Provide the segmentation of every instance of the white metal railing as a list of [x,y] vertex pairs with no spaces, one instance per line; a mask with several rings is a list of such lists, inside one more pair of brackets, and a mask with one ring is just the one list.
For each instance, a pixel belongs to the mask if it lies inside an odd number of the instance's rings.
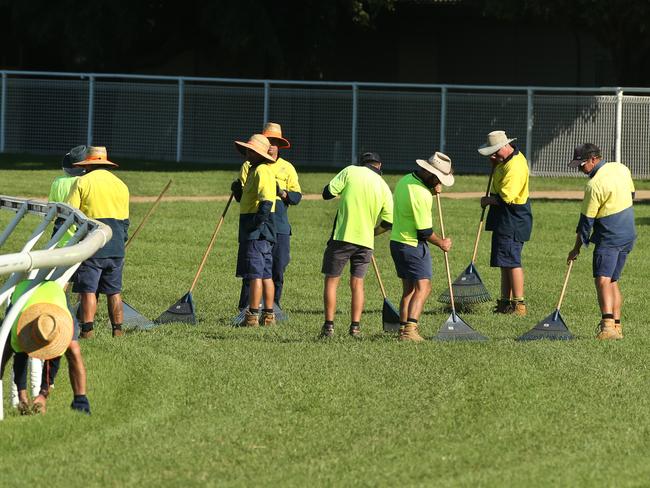
[[78,143],[106,145],[116,157],[224,163],[239,162],[231,144],[234,139],[246,138],[270,120],[280,122],[293,147],[286,156],[300,166],[342,166],[356,160],[358,152],[372,150],[381,153],[387,168],[408,168],[414,159],[441,149],[452,156],[457,172],[488,172],[487,164],[475,151],[490,130],[503,129],[513,136],[527,156],[533,173],[545,175],[576,174],[565,167],[575,144],[592,141],[602,147],[606,156],[627,163],[635,176],[650,176],[650,166],[646,157],[650,135],[650,88],[510,86],[238,79],[201,77],[25,71],[2,71],[0,111],[0,152],[63,153]]
[[[0,209],[17,213],[0,235],[0,249],[27,214],[31,214],[43,217],[41,221],[18,253],[0,254],[0,275],[9,275],[0,289],[0,304],[7,303],[16,285],[23,279],[32,279],[32,284],[23,295],[18,298],[4,318],[0,327],[0,354],[4,349],[10,333],[11,327],[24,305],[33,293],[37,284],[45,280],[57,281],[62,287],[66,284],[81,262],[90,257],[110,240],[112,233],[110,227],[100,222],[89,219],[80,211],[62,203],[44,203],[0,195]],[[32,250],[56,218],[63,219],[63,223],[40,250]],[[57,244],[69,228],[76,226],[76,230],[64,247],[57,248]],[[2,378],[0,376],[0,420],[4,418]]]

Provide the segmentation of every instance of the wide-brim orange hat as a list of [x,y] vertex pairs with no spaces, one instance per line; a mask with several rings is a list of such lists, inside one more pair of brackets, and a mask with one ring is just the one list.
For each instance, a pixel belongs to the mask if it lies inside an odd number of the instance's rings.
[[287,149],[291,147],[290,142],[282,136],[282,132],[281,125],[273,122],[268,122],[264,127],[262,134],[271,140],[272,139],[276,140],[281,144],[277,144],[279,149]]
[[272,156],[268,153],[271,145],[268,138],[261,134],[254,134],[249,140],[248,142],[235,141],[235,147],[242,155],[246,156],[246,149],[250,149],[269,161],[273,161]]
[[108,160],[106,147],[98,146],[89,146],[87,149],[86,155],[84,160],[73,164],[73,166],[78,167],[88,166],[93,165],[103,165],[111,167],[118,167],[118,165]]
[[67,349],[73,337],[74,327],[72,316],[69,311],[51,303],[37,303],[26,308],[18,318],[16,333],[21,349],[31,357],[43,360],[47,360],[61,356]]

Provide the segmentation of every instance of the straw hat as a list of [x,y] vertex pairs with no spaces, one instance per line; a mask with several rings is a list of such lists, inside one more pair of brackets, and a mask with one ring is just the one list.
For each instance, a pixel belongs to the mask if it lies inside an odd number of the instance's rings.
[[118,167],[118,165],[108,160],[106,147],[100,146],[88,146],[86,154],[85,159],[79,162],[73,163],[73,166],[77,167],[80,166],[99,165],[103,165],[113,167]]
[[273,160],[269,153],[270,146],[270,142],[267,137],[261,134],[254,134],[247,143],[239,141],[235,141],[235,147],[242,155],[246,155],[246,149],[250,149],[266,159],[267,160],[272,161]]
[[269,122],[264,127],[262,134],[269,139],[275,139],[279,141],[282,145],[278,145],[278,148],[283,149],[287,149],[291,147],[290,142],[286,139],[282,137],[282,130],[280,124]]
[[67,349],[73,337],[74,328],[72,317],[68,311],[54,304],[45,302],[33,304],[25,309],[18,318],[16,333],[20,346],[25,353],[34,358],[45,360],[61,356]]
[[508,138],[504,131],[498,130],[489,133],[487,137],[487,142],[477,149],[479,153],[484,156],[489,156],[493,154],[503,147],[517,139],[515,138]]
[[441,183],[446,186],[452,186],[454,183],[454,178],[452,170],[452,163],[450,158],[446,155],[436,151],[435,154],[425,161],[417,158],[416,162],[420,167],[437,176]]

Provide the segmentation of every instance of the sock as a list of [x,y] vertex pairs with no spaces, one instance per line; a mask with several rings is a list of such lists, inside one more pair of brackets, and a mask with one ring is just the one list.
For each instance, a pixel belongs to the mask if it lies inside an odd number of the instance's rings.
[[332,326],[332,327],[334,326],[334,322],[330,320],[326,320],[324,323],[325,326]]
[[258,315],[259,313],[259,309],[255,308],[250,308],[249,306],[249,311],[251,314]]
[[515,302],[524,302],[524,298],[523,296],[521,297],[513,297],[512,301]]
[[407,322],[417,324],[418,322],[418,320],[410,317],[407,320]]
[[273,313],[273,309],[269,309],[265,308],[264,307],[263,312],[268,314],[269,313]]
[[614,319],[614,315],[611,313],[606,313],[602,314],[602,319]]
[[400,321],[400,326],[405,326],[407,323],[408,322]]
[[112,329],[115,330],[120,330],[122,329],[122,325],[121,323],[119,324],[112,324]]
[[621,320],[619,319],[615,319],[615,324],[619,325],[621,324]]
[[82,323],[81,325],[81,329],[83,332],[87,332],[93,330],[94,326],[94,322],[88,322],[86,323]]
[[357,327],[357,329],[360,325],[360,322],[356,321],[357,322],[353,321],[352,321],[350,325],[350,327]]

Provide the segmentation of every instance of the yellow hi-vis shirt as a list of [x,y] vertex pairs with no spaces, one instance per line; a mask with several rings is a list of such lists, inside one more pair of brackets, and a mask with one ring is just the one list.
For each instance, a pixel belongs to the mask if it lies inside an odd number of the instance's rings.
[[496,165],[494,172],[491,191],[498,194],[506,204],[525,204],[529,197],[529,171],[527,161],[525,157],[520,151],[516,150],[515,154],[506,162]]
[[419,241],[417,231],[430,229],[434,226],[432,221],[433,193],[415,174],[411,173],[401,178],[395,187],[394,196],[394,220],[391,232],[391,240],[412,246],[417,247]]
[[269,215],[267,220],[263,222],[258,221],[260,217],[256,217],[261,202],[271,202],[270,214],[274,213],[276,197],[276,184],[275,177],[268,163],[262,163],[254,167],[253,172],[249,172],[243,185],[240,207],[239,241],[254,240],[262,238],[275,243],[275,231],[272,220],[272,215]]
[[[58,177],[52,182],[48,198],[48,202],[65,202],[69,194],[72,187],[79,176],[73,176],[63,175]],[[74,234],[76,230],[76,226],[73,225],[69,228],[60,240],[56,247],[63,247],[70,239]]]
[[331,239],[347,242],[374,249],[374,229],[380,220],[393,224],[393,201],[390,189],[384,180],[379,174],[368,167],[351,165],[345,168],[332,179],[329,184],[329,190],[331,194],[340,196],[339,206]]
[[80,209],[87,217],[98,220],[110,226],[113,232],[113,238],[92,257],[98,258],[115,257],[124,257],[124,244],[126,240],[129,223],[129,192],[127,186],[116,176],[108,170],[97,169],[79,177],[73,186],[66,202],[76,208]]

